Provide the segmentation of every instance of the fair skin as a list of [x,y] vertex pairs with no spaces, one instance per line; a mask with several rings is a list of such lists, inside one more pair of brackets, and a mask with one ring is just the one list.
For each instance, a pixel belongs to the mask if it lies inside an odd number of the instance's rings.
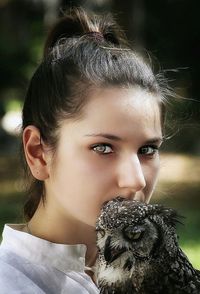
[[87,245],[86,264],[92,266],[96,257],[95,234],[95,225],[96,219],[104,202],[119,196],[129,199],[136,199],[145,202],[149,202],[156,183],[159,169],[159,156],[157,148],[161,146],[162,136],[160,117],[160,112],[156,98],[151,94],[135,87],[130,89],[114,88],[96,89],[84,107],[83,114],[80,120],[67,120],[62,122],[60,130],[58,146],[54,158],[50,148],[40,141],[40,135],[38,129],[33,126],[28,126],[23,133],[24,147],[27,161],[32,173],[36,178],[44,181],[46,201],[44,206],[41,202],[29,224],[32,234],[55,243],[72,244],[83,244]]

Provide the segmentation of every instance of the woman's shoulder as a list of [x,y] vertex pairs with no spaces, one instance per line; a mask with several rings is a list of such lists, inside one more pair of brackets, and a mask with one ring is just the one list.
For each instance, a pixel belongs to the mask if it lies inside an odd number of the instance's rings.
[[[3,235],[3,240],[0,246],[0,293],[24,293],[46,293],[50,294],[67,293],[95,294],[99,292],[95,285],[84,271],[80,269],[80,265],[76,270],[76,264],[83,264],[82,258],[80,262],[77,254],[75,259],[70,246],[63,245],[50,243],[44,240],[41,240],[29,234],[16,230],[11,227],[5,227]],[[75,248],[73,247],[76,252],[80,251],[79,247]],[[71,263],[73,263],[73,268]]]
[[51,294],[56,293],[52,282],[53,280],[53,272],[48,268],[39,264],[31,262],[27,259],[22,256],[20,256],[8,249],[0,248],[0,282],[1,288],[0,292],[5,294],[9,293],[36,293],[38,294],[47,293]]
[[44,294],[45,292],[26,275],[18,266],[20,263],[19,259],[15,257],[12,253],[13,252],[4,252],[4,250],[0,250],[0,276],[1,294],[14,293],[28,293],[32,294],[33,293]]
[[13,252],[6,249],[0,247],[0,293],[3,294],[21,293],[40,294],[45,293],[52,294],[65,293],[70,294],[74,293],[89,294],[96,294],[100,292],[85,273],[70,271],[67,273],[59,272],[56,268],[31,262],[23,257],[17,255]]

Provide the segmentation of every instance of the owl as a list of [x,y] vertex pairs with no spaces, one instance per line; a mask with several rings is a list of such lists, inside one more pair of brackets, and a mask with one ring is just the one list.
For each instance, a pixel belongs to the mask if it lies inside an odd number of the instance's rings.
[[176,211],[158,204],[146,204],[138,201],[126,200],[119,197],[106,203],[105,203],[97,220],[96,227],[98,256],[95,267],[95,278],[101,294],[131,294],[135,293],[144,294],[181,294],[185,293],[190,294],[200,294],[200,271],[194,269],[188,259],[179,246],[176,231],[176,224],[180,219]]

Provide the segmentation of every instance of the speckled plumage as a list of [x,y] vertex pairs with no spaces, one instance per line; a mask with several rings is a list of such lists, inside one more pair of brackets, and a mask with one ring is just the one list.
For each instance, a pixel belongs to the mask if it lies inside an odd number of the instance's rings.
[[99,256],[96,263],[95,275],[101,294],[120,294],[124,293],[129,294],[137,293],[144,294],[200,294],[200,271],[194,269],[184,253],[183,253],[178,244],[175,226],[178,220],[178,216],[175,210],[158,205],[145,204],[137,201],[124,200],[120,198],[107,202],[103,207],[96,224],[97,238],[97,246],[99,250]]

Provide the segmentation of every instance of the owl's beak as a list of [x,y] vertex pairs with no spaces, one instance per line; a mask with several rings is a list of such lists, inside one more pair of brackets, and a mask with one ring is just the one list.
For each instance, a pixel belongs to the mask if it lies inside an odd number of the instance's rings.
[[104,253],[104,257],[107,263],[107,264],[111,263],[115,260],[123,253],[126,251],[126,248],[113,248],[111,245],[111,236],[108,236],[107,240],[106,238]]

